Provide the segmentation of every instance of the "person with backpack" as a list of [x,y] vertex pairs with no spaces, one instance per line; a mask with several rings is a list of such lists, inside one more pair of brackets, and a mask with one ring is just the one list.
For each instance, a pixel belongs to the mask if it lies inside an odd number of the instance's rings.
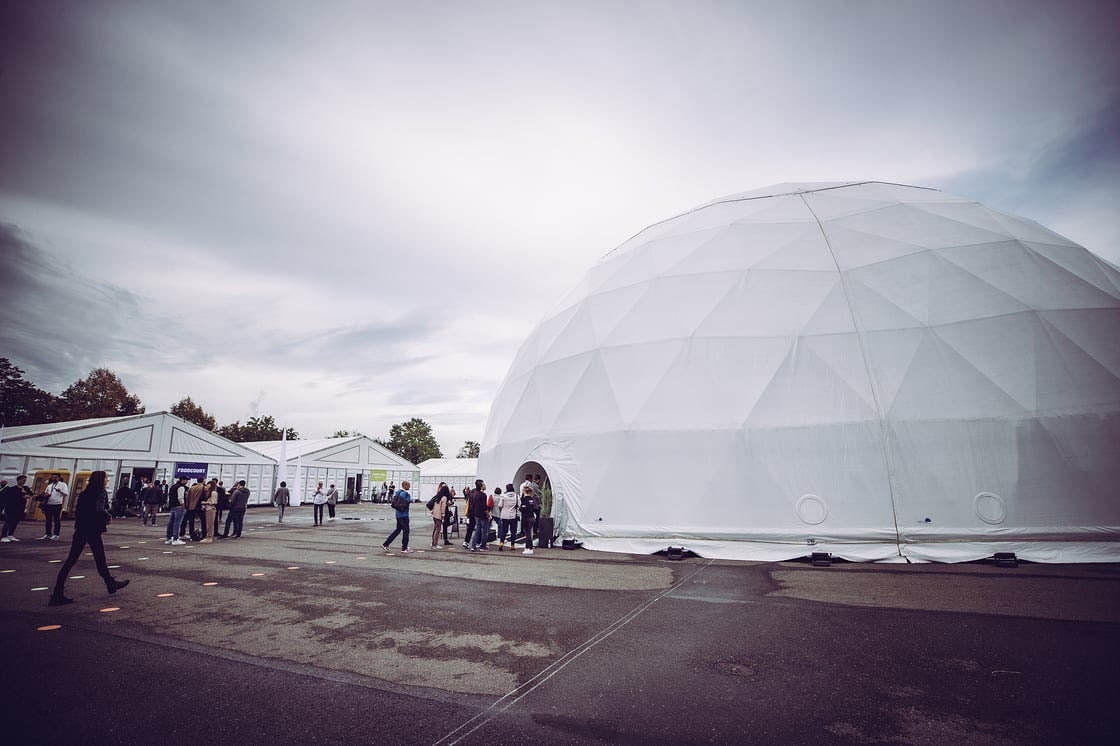
[[382,544],[381,547],[386,554],[391,554],[390,546],[398,535],[402,535],[402,554],[413,553],[408,547],[409,539],[409,509],[412,499],[409,492],[410,482],[403,479],[400,490],[395,493],[390,503],[395,512],[396,522],[396,528]]
[[336,506],[338,498],[338,491],[335,485],[331,484],[326,494],[326,502],[328,513],[328,520],[334,521],[336,517]]
[[450,491],[445,482],[441,482],[436,493],[425,505],[430,512],[434,522],[434,528],[432,536],[432,549],[443,549],[439,542],[442,527],[448,499],[450,498]]
[[449,535],[449,528],[456,519],[455,499],[456,495],[456,490],[454,486],[449,486],[449,493],[445,501],[442,527],[443,537],[443,546],[450,546]]
[[521,554],[526,555],[533,555],[533,535],[536,524],[536,516],[539,509],[539,500],[535,495],[533,488],[529,485],[523,485],[520,501],[521,518],[525,544],[525,548]]

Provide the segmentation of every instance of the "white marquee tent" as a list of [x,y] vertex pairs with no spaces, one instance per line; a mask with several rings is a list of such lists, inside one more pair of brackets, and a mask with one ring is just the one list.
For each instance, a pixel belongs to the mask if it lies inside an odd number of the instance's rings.
[[[141,476],[163,481],[173,481],[177,475],[221,479],[228,486],[244,478],[251,492],[250,504],[266,503],[272,492],[276,461],[271,458],[167,412],[155,412],[135,415],[11,427],[5,428],[0,446],[0,476],[10,479],[21,473],[32,475],[45,469],[65,472],[68,482],[84,472],[103,469],[109,474],[111,489],[123,478],[127,484]],[[77,499],[73,493],[70,503]]]
[[371,491],[387,480],[415,479],[419,472],[417,467],[367,436],[360,435],[336,438],[246,442],[245,446],[266,456],[279,463],[284,460],[283,473],[276,481],[285,481],[291,489],[292,505],[298,505],[302,502],[310,502],[318,481],[326,485],[335,484],[342,500],[370,499]]
[[462,496],[467,486],[473,486],[478,474],[478,458],[432,458],[418,464],[420,475],[419,484],[413,485],[413,495],[424,501],[435,495],[440,482],[446,482],[449,486],[454,487],[458,496]]
[[527,472],[546,473],[554,494],[557,531],[593,549],[650,552],[680,545],[704,557],[776,560],[822,552],[857,561],[968,561],[1010,551],[1026,561],[1120,561],[1120,269],[1038,224],[936,190],[865,181],[841,184],[786,184],[723,198],[645,229],[596,263],[574,291],[536,327],[520,350],[494,402],[482,444],[479,473],[514,481]]

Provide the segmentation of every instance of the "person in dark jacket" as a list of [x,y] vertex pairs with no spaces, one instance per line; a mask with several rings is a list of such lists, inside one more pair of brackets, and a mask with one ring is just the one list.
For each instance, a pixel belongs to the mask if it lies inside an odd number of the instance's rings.
[[98,572],[105,582],[108,593],[112,594],[128,585],[128,580],[115,580],[108,569],[101,535],[106,531],[110,517],[108,511],[108,494],[106,490],[107,472],[99,470],[91,473],[87,486],[80,494],[77,500],[73,536],[69,554],[59,571],[49,605],[54,606],[72,603],[73,599],[64,596],[65,582],[87,543],[94,558]]
[[155,526],[157,522],[159,509],[162,505],[164,500],[162,490],[157,483],[149,482],[147,486],[141,491],[144,508],[143,518],[143,525],[147,525],[149,517],[151,521],[151,525]]
[[290,492],[285,481],[281,481],[280,485],[274,493],[273,505],[278,508],[278,523],[282,523],[285,510],[290,504]]
[[118,518],[126,516],[129,502],[132,492],[127,483],[128,482],[122,481],[119,486],[114,495],[112,503],[112,509],[113,517]]
[[26,485],[27,475],[19,475],[16,480],[17,484],[4,486],[0,494],[0,505],[3,509],[5,518],[0,541],[6,543],[19,541],[14,535],[16,528],[25,515],[25,508],[27,501],[31,496],[31,490]]
[[240,538],[242,534],[244,516],[247,508],[250,491],[246,486],[245,480],[240,480],[230,495],[230,505],[229,514],[226,519],[222,538],[229,538],[231,523],[233,528],[233,538]]
[[182,545],[186,543],[179,537],[185,512],[184,501],[187,490],[185,478],[180,478],[171,488],[168,495],[169,517],[166,532],[166,539],[165,544],[174,545]]
[[[217,508],[215,519],[215,526],[220,525],[225,514],[229,509],[230,502],[229,495],[225,488],[223,482],[219,481],[217,485],[217,493],[218,497]],[[215,536],[217,536],[216,529]]]
[[470,493],[469,502],[470,518],[473,522],[473,532],[467,531],[472,534],[469,546],[470,551],[486,551],[490,520],[488,505],[488,496],[484,481],[480,479],[475,482],[475,489]]

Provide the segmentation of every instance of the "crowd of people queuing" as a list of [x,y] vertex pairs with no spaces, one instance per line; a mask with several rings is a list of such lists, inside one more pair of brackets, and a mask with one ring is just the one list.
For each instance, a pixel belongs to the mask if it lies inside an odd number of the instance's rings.
[[[241,537],[250,491],[242,479],[228,493],[221,480],[178,478],[172,484],[146,479],[135,489],[123,483],[110,500],[106,487],[106,471],[94,471],[77,499],[71,551],[58,574],[49,605],[71,604],[72,600],[64,596],[65,580],[87,545],[110,594],[128,585],[128,580],[116,581],[109,572],[101,536],[111,520],[135,510],[144,525],[156,525],[161,509],[167,508],[166,545],[183,545],[190,541],[209,544],[217,539]],[[459,497],[455,487],[442,482],[425,506],[432,519],[431,549],[439,550],[452,545],[448,531],[459,523],[457,498],[463,501],[467,525],[461,547],[472,552],[486,551],[496,541],[498,551],[515,551],[520,541],[523,555],[532,555],[535,543],[550,541],[536,532],[542,504],[542,477],[530,473],[516,490],[512,482],[491,492],[480,478]],[[59,540],[62,510],[69,492],[65,481],[53,474],[41,494],[33,496],[25,475],[20,475],[12,486],[0,479],[0,507],[3,511],[1,543],[16,542],[15,532],[24,515],[32,496],[44,513],[44,534],[39,540]],[[410,553],[410,505],[421,500],[412,498],[410,482],[406,480],[385,497],[394,511],[397,526],[381,545],[386,554],[399,535],[403,553]],[[312,497],[314,528],[334,519],[339,492],[332,483],[326,490],[320,481]],[[283,480],[273,494],[272,504],[278,509],[278,523],[283,523],[286,508],[290,506],[291,493]]]
[[[542,504],[542,484],[540,475],[529,474],[516,490],[511,482],[503,489],[497,486],[491,495],[483,479],[476,479],[474,488],[465,488],[463,497],[467,525],[462,547],[472,552],[488,551],[490,543],[497,542],[499,552],[504,551],[508,538],[510,551],[516,551],[519,538],[523,546],[522,554],[532,556],[535,542],[548,541],[551,537],[540,539],[537,530]],[[448,535],[449,527],[457,521],[456,489],[442,481],[438,486],[435,494],[425,505],[433,521],[430,549],[439,550],[451,545]],[[397,537],[401,537],[401,553],[409,553],[410,525],[409,510],[413,502],[421,502],[411,497],[409,481],[403,481],[401,489],[392,497],[391,505],[395,511],[396,527],[381,545],[386,554]]]

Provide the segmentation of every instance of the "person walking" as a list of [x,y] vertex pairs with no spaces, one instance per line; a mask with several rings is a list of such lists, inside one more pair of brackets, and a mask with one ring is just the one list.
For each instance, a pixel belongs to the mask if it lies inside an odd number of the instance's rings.
[[531,485],[523,485],[520,501],[521,520],[525,543],[525,547],[522,553],[526,555],[533,555],[533,535],[536,524],[536,515],[539,508],[539,502]]
[[496,508],[498,512],[499,522],[498,535],[499,543],[498,552],[504,551],[506,536],[509,535],[512,550],[516,536],[517,516],[520,502],[512,484],[508,483],[505,492],[498,496],[496,500]]
[[[6,485],[0,492],[0,506],[3,510],[5,518],[2,530],[0,534],[0,542],[4,543],[19,542],[18,538],[14,535],[20,521],[24,518],[27,501],[32,494],[30,488],[26,487],[27,475],[21,475],[16,478],[16,485]],[[43,538],[49,538],[45,534]]]
[[468,499],[470,513],[470,517],[473,521],[473,531],[467,529],[471,536],[469,548],[471,552],[486,551],[486,541],[488,537],[489,521],[488,503],[489,499],[484,481],[478,478],[475,483],[475,488]]
[[181,478],[170,488],[168,495],[169,515],[167,527],[165,544],[174,545],[182,545],[186,543],[179,537],[185,513],[184,503],[186,492],[186,478]]
[[61,515],[65,499],[69,496],[69,490],[65,482],[61,480],[60,476],[56,474],[50,476],[48,483],[44,491],[46,499],[42,507],[45,519],[45,535],[41,538],[58,539],[60,534],[61,520]]
[[285,509],[290,503],[290,493],[285,481],[282,481],[274,494],[273,504],[278,508],[278,523],[283,523]]
[[335,521],[336,513],[336,505],[338,497],[338,491],[333,483],[331,484],[326,494],[326,503],[329,516],[328,520]]
[[439,543],[446,510],[447,502],[450,497],[450,491],[448,487],[445,483],[441,483],[434,498],[430,512],[434,522],[434,528],[432,536],[432,549],[442,549],[442,545]]
[[64,595],[64,586],[70,572],[80,557],[84,548],[88,545],[93,555],[98,572],[104,580],[108,593],[112,594],[128,585],[128,580],[117,580],[113,578],[107,565],[102,537],[111,518],[108,509],[107,476],[105,471],[98,470],[91,473],[87,486],[80,494],[77,501],[72,542],[68,557],[59,570],[48,605],[53,606],[69,604],[74,601]]
[[411,482],[403,480],[400,490],[395,493],[390,503],[395,512],[396,522],[396,528],[382,544],[383,551],[387,554],[391,554],[390,546],[398,535],[402,535],[402,554],[412,553],[408,546],[410,529],[409,524],[409,510],[412,500],[409,490]]

